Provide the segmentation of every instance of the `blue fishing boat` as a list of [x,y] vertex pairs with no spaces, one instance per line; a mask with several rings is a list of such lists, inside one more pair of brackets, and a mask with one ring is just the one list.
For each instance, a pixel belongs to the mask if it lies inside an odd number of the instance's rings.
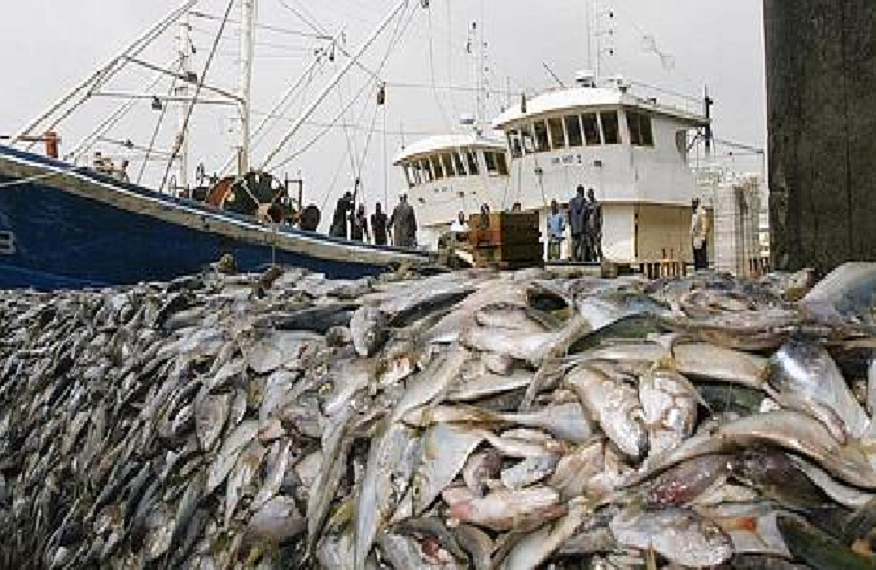
[[213,208],[202,202],[174,197],[121,181],[87,168],[77,167],[38,155],[0,146],[0,288],[34,288],[43,290],[110,286],[156,280],[166,280],[200,271],[226,254],[232,254],[240,270],[257,271],[274,262],[306,268],[339,278],[354,278],[376,274],[398,265],[423,263],[429,259],[425,253],[360,244],[264,222],[251,217]]
[[[366,244],[319,234],[316,230],[321,216],[315,206],[305,208],[300,195],[295,205],[287,184],[278,186],[271,163],[376,38],[409,8],[410,0],[402,0],[313,100],[260,168],[250,167],[250,145],[266,124],[250,130],[250,90],[257,0],[241,1],[241,84],[238,93],[205,83],[218,47],[228,23],[233,0],[220,18],[192,11],[198,0],[187,0],[15,136],[5,137],[9,145],[0,147],[0,288],[32,288],[43,290],[113,286],[169,279],[201,271],[230,253],[240,271],[259,271],[274,263],[306,268],[333,278],[355,278],[372,275],[403,265],[417,265],[431,260],[426,252]],[[240,123],[240,140],[236,150],[236,174],[227,172],[233,158],[207,183],[199,165],[200,185],[189,184],[189,143],[192,112],[195,106],[221,105],[233,109]],[[159,118],[144,157],[144,171],[151,161],[161,161],[164,178],[149,185],[138,176],[136,184],[129,182],[126,159],[120,169],[110,159],[108,168],[94,145],[107,142],[110,129],[144,101]],[[85,102],[118,98],[124,102],[69,154],[59,161],[57,128]],[[190,37],[192,16],[219,20],[220,24],[200,74],[191,67],[196,51]],[[179,52],[176,67],[168,68],[142,60],[145,49],[162,37],[171,35],[176,24]],[[157,79],[143,92],[114,92],[110,81],[129,65],[155,73]],[[180,123],[169,150],[160,151],[153,146],[168,107],[179,107]],[[336,40],[328,37],[324,49],[316,50],[315,60],[277,105],[278,111],[310,73],[334,60]],[[125,131],[122,151],[134,149],[133,135]],[[46,156],[33,152],[35,142],[46,141]],[[83,158],[94,150],[95,160],[83,166]],[[304,223],[306,209],[317,211]],[[159,81],[171,81],[169,89]]]

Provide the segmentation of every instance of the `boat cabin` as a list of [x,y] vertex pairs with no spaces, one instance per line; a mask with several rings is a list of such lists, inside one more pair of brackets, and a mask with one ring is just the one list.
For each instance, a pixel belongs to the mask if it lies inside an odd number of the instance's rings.
[[405,148],[394,160],[394,164],[403,169],[409,202],[414,208],[420,228],[419,243],[436,250],[439,237],[450,229],[451,224],[457,219],[460,211],[468,213],[479,211],[481,205],[485,203],[493,207],[502,201],[510,182],[509,165],[505,144],[500,137],[489,137],[479,133],[437,136],[421,140]]
[[598,85],[593,76],[580,75],[578,87],[548,92],[509,108],[493,121],[493,127],[506,135],[512,173],[510,192],[512,201],[521,203],[525,211],[540,211],[542,231],[546,237],[546,221],[552,199],[566,207],[580,185],[593,190],[603,209],[603,250],[605,258],[622,264],[670,258],[689,262],[692,257],[689,237],[691,201],[697,190],[696,180],[688,162],[690,133],[708,125],[708,120],[698,113],[659,103],[657,99],[636,96],[620,78]]

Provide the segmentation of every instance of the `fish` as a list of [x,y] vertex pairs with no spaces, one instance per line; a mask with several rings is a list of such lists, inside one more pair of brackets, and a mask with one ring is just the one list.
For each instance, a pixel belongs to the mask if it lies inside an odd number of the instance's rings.
[[569,373],[565,380],[566,384],[577,394],[586,412],[596,420],[609,439],[625,454],[634,459],[640,459],[647,454],[649,445],[647,428],[643,408],[635,389],[585,365],[577,367]]
[[577,497],[589,495],[591,482],[596,476],[604,471],[605,443],[603,439],[597,437],[561,457],[548,481],[548,486],[558,491],[563,501],[567,502]]
[[526,489],[518,490],[496,490],[481,498],[474,498],[451,505],[449,511],[450,518],[461,523],[473,525],[496,531],[508,531],[526,524],[538,523],[539,526],[545,522],[563,516],[566,512],[566,507],[561,504],[558,493],[552,489],[542,486],[535,486]]
[[677,447],[693,434],[697,419],[697,408],[701,398],[695,387],[685,378],[674,371],[657,368],[639,379],[639,396],[648,430],[649,453],[657,455],[667,452]]
[[647,550],[653,550],[669,560],[682,566],[697,567],[705,567],[716,566],[729,560],[733,554],[733,545],[729,536],[717,525],[686,509],[668,508],[657,511],[641,511],[634,508],[629,508],[618,513],[611,521],[610,528],[616,540],[623,546]]
[[804,561],[808,566],[817,570],[824,570],[842,568],[846,570],[861,570],[874,567],[874,560],[858,555],[846,546],[796,516],[788,514],[782,514],[777,517],[777,526],[789,550],[795,558]]
[[590,511],[584,504],[574,503],[569,508],[568,513],[556,522],[526,536],[513,548],[503,561],[501,568],[505,570],[525,570],[538,567],[545,561],[564,543],[573,536],[576,531],[584,522]]
[[838,417],[842,424],[842,430],[849,439],[860,439],[866,432],[870,423],[870,419],[863,408],[856,400],[836,364],[825,348],[811,343],[792,341],[785,345],[772,357],[768,370],[769,384],[778,394],[778,402],[785,403],[783,395],[788,394],[795,397],[792,408],[804,412],[815,406],[825,407]]
[[483,434],[475,430],[444,424],[439,424],[429,428],[423,437],[422,458],[415,476],[416,492],[414,496],[414,515],[420,515],[425,511],[447,486],[448,487],[462,470],[469,456],[484,440]]
[[[390,423],[381,436],[372,442],[356,505],[354,561],[353,568],[357,570],[363,569],[371,547],[380,530],[390,519],[398,503],[402,500],[413,477],[413,464],[404,461],[404,457],[409,454],[415,437],[412,430],[399,424]],[[397,468],[402,468],[404,472],[395,473]]]
[[384,345],[388,338],[389,316],[379,308],[369,306],[365,306],[358,309],[353,313],[349,326],[356,352],[363,357],[371,357]]
[[876,292],[876,264],[870,263],[847,263],[837,268],[826,277],[815,285],[803,299],[800,303],[808,310],[817,312],[820,307],[823,315],[825,310],[830,310],[830,315],[843,320],[848,317],[857,318],[866,323],[872,323],[874,303],[874,292]]

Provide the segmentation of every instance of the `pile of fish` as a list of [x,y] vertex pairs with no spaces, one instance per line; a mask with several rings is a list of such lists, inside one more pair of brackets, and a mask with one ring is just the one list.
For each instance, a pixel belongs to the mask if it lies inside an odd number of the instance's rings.
[[709,273],[655,283],[632,277],[610,280],[538,270],[504,273],[480,270],[335,282],[301,270],[273,268],[262,275],[226,275],[214,270],[178,281],[102,291],[0,294],[0,568],[305,568],[358,569],[461,568],[872,568],[876,521],[876,384],[874,308],[876,266],[846,265],[812,288],[810,274],[774,275],[756,282]]

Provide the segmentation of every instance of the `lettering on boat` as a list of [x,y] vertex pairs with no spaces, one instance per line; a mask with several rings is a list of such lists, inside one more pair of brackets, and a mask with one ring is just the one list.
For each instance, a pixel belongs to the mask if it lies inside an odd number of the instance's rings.
[[9,231],[0,231],[0,255],[14,255],[16,250],[15,245],[15,237],[13,232]]

